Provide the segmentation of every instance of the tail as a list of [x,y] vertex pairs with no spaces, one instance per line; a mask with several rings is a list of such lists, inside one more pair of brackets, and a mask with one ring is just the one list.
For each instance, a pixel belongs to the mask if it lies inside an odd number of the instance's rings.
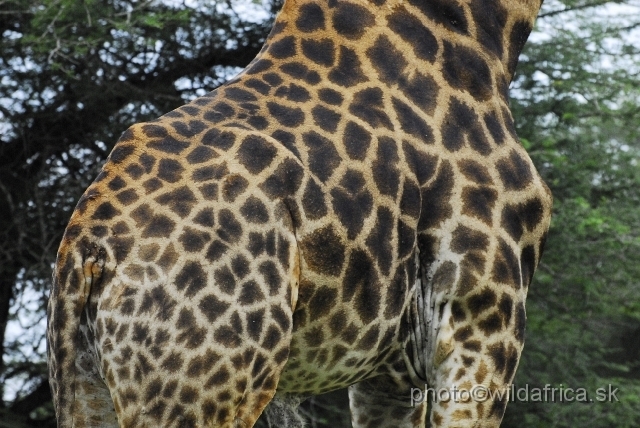
[[53,276],[53,281],[48,304],[47,321],[47,349],[49,369],[49,377],[58,427],[119,427],[110,394],[100,375],[88,321],[90,293],[99,285],[102,278],[106,255],[105,251],[94,244],[79,243],[69,238],[72,227],[69,227],[60,248]]

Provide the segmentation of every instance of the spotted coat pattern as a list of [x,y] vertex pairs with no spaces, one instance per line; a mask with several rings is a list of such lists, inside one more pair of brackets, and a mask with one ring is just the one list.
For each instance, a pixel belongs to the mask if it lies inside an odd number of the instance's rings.
[[[503,388],[512,381],[524,342],[526,292],[541,253],[550,217],[551,196],[516,137],[506,94],[520,53],[540,6],[538,0],[287,0],[261,53],[239,76],[220,88],[151,122],[133,125],[121,136],[98,177],[79,200],[59,248],[48,312],[50,378],[59,425],[81,427],[251,427],[270,401],[285,403],[348,386],[354,427],[425,426],[426,404],[410,405],[410,388]],[[429,412],[430,427],[491,427],[500,425],[506,400],[434,402]]]

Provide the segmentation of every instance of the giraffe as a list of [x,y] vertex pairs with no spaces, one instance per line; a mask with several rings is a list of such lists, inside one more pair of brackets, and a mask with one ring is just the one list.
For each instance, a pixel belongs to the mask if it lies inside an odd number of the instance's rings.
[[[123,133],[99,174],[79,200],[59,247],[48,308],[48,353],[52,391],[59,427],[252,427],[263,411],[272,426],[301,426],[293,410],[305,397],[348,387],[353,427],[499,427],[508,400],[492,395],[512,382],[524,342],[526,293],[541,254],[550,220],[551,195],[516,136],[507,93],[520,53],[540,8],[540,0],[286,0],[262,51],[236,78],[219,88],[153,121],[133,125]],[[410,402],[416,390],[427,387],[448,391],[484,388],[487,397]]]

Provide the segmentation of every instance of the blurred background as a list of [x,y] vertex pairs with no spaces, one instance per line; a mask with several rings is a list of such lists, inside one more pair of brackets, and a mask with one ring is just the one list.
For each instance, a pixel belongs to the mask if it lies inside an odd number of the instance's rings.
[[[52,267],[61,235],[79,196],[96,175],[119,135],[135,122],[152,119],[214,89],[235,74],[256,55],[281,4],[279,0],[0,0],[0,371],[0,428],[55,427],[47,377],[44,334],[46,302]],[[554,195],[554,215],[545,254],[528,293],[526,346],[515,381],[516,388],[529,387],[529,400],[516,400],[508,405],[503,427],[640,427],[640,139],[640,0],[546,0],[534,31],[522,55],[510,96],[519,136]],[[310,427],[349,427],[348,402],[345,390],[310,399],[302,408]],[[534,400],[531,391],[545,387],[584,389],[589,395],[586,401]],[[617,400],[597,401],[597,389],[616,390]]]

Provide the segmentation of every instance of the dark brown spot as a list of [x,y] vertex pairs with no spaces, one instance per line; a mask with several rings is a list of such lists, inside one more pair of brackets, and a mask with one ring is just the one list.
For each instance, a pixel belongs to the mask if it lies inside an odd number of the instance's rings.
[[366,54],[378,74],[380,80],[390,86],[398,82],[408,64],[402,52],[397,49],[387,36],[381,35],[376,40],[372,46],[366,50]]
[[163,386],[163,381],[157,378],[150,381],[147,385],[145,389],[145,401],[148,403],[158,396],[159,396],[162,390]]
[[258,199],[252,196],[247,199],[240,209],[241,213],[246,220],[252,223],[265,224],[269,219],[269,214],[264,204]]
[[178,239],[179,241],[187,252],[197,252],[201,250],[210,240],[211,236],[209,233],[188,227],[185,227],[182,233]]
[[508,72],[511,77],[514,75],[520,53],[532,29],[530,23],[523,21],[516,21],[514,24],[509,35],[508,64]]
[[496,165],[501,180],[506,190],[520,190],[525,188],[532,180],[533,176],[528,161],[514,149],[509,156],[499,160]]
[[155,198],[155,201],[163,206],[168,208],[173,212],[183,218],[187,217],[190,213],[193,207],[198,201],[194,193],[186,186],[181,186],[181,187],[161,195]]
[[298,62],[288,62],[280,66],[280,70],[293,78],[305,81],[307,84],[314,85],[321,81],[320,75],[314,70],[310,70],[305,64]]
[[515,306],[515,317],[514,336],[521,344],[524,343],[526,322],[526,315],[524,305],[521,301]]
[[448,41],[444,41],[444,56],[443,75],[450,85],[455,88],[468,92],[471,96],[479,100],[485,101],[491,97],[493,92],[491,72],[486,62],[472,49],[462,45],[454,45]]
[[333,28],[341,35],[349,39],[356,40],[363,36],[367,28],[375,24],[375,16],[364,7],[354,3],[340,2],[334,11],[332,22]]
[[100,220],[109,220],[116,216],[122,213],[117,209],[109,202],[104,202],[100,204],[93,214],[91,219]]
[[161,286],[157,286],[148,291],[145,291],[139,310],[138,314],[151,313],[156,317],[162,321],[167,321],[172,317],[176,306],[177,306],[177,301],[170,296]]
[[123,177],[117,176],[111,180],[108,184],[109,189],[114,190],[112,191],[117,191],[125,187],[126,187],[126,181],[121,178]]
[[324,217],[327,212],[327,208],[324,194],[321,187],[317,184],[316,179],[310,178],[307,182],[302,199],[302,204],[305,214],[308,219],[312,220]]
[[377,211],[377,217],[376,222],[366,241],[366,245],[371,253],[377,261],[378,266],[383,274],[387,275],[391,267],[392,255],[391,239],[393,231],[396,227],[396,220],[390,210],[385,207],[379,207]]
[[331,176],[340,163],[340,157],[333,143],[328,139],[313,131],[303,134],[303,141],[308,149],[309,161],[309,168],[322,182],[326,182]]
[[365,218],[369,215],[373,206],[373,198],[369,192],[365,190],[362,174],[353,170],[348,170],[344,175],[341,181],[341,185],[346,191],[340,188],[335,188],[331,191],[332,201],[332,205],[335,213],[342,224],[347,230],[347,239],[354,239],[363,227]]
[[326,286],[318,287],[309,303],[310,313],[310,320],[314,321],[328,314],[335,305],[337,296],[337,290]]
[[466,159],[458,161],[458,165],[461,171],[466,178],[475,183],[480,185],[483,184],[489,185],[493,184],[493,181],[487,167],[476,161],[469,159]]
[[329,80],[334,83],[343,87],[350,87],[362,82],[368,81],[362,70],[362,65],[355,51],[344,46],[341,45],[338,65],[332,69],[328,75]]
[[277,295],[284,283],[276,265],[272,261],[268,260],[261,263],[258,269],[259,273],[262,275],[265,282],[269,290],[270,296]]
[[427,187],[423,188],[422,195],[422,204],[421,215],[418,226],[419,231],[430,229],[435,227],[445,220],[451,217],[452,209],[450,201],[454,182],[454,175],[452,167],[448,161],[442,161],[436,177]]
[[459,342],[463,342],[470,338],[473,334],[473,330],[470,326],[466,326],[459,329],[455,332],[454,336],[454,340],[458,341]]
[[163,215],[154,215],[150,220],[142,232],[142,238],[155,237],[168,238],[171,233],[175,228],[175,222],[168,217]]
[[499,145],[504,144],[506,136],[506,132],[499,116],[500,113],[497,111],[492,111],[484,114],[484,119],[485,125],[489,131],[494,142]]
[[198,326],[198,325],[194,316],[190,309],[183,308],[179,315],[176,323],[176,327],[180,332],[176,338],[177,344],[181,344],[189,349],[195,349],[204,343],[207,332],[205,328]]
[[238,333],[230,326],[222,326],[215,331],[214,336],[215,341],[226,347],[231,348],[236,348],[242,345],[242,340]]
[[238,196],[242,195],[247,188],[249,184],[248,180],[242,176],[238,174],[231,174],[226,176],[223,182],[222,187],[222,194],[225,201],[230,202],[234,202]]
[[243,305],[249,305],[259,301],[263,300],[265,297],[258,284],[254,281],[250,280],[241,285],[241,290],[239,298],[239,302]]
[[251,173],[255,175],[259,173],[271,164],[277,153],[276,148],[270,143],[262,137],[252,135],[245,138],[242,142],[238,150],[238,158],[241,164]]
[[211,227],[215,225],[213,210],[208,208],[200,210],[193,219],[195,223],[205,227]]
[[348,301],[354,299],[353,303],[361,320],[365,323],[371,322],[377,316],[381,298],[380,288],[373,263],[365,251],[357,249],[351,253],[343,282],[343,301]]
[[311,96],[308,90],[302,86],[292,83],[285,86],[280,86],[275,93],[275,96],[286,99],[293,102],[306,102],[310,100]]
[[482,155],[488,155],[491,151],[491,147],[479,122],[478,116],[471,107],[456,98],[451,98],[447,114],[442,133],[443,143],[448,150],[454,152],[459,150],[467,144],[476,151]]
[[[227,86],[225,90],[225,94],[227,98],[239,102],[250,102],[257,101],[256,96],[252,93],[244,89],[240,88],[236,86]],[[218,110],[225,110],[232,111],[232,108],[228,105],[224,103],[220,103],[213,107]]]
[[465,320],[466,320],[466,313],[462,304],[458,301],[453,301],[451,305],[451,311],[453,319],[456,322],[461,322]]
[[374,349],[378,339],[379,335],[379,325],[373,325],[363,336],[360,340],[356,346],[356,349],[365,350],[369,350]]
[[213,374],[209,378],[205,384],[205,387],[211,387],[223,385],[228,382],[231,377],[226,367],[222,367]]
[[502,373],[506,366],[506,351],[504,343],[497,343],[487,347],[489,355],[491,358],[495,368],[496,372]]
[[205,256],[208,261],[214,262],[220,259],[227,249],[227,245],[219,240],[214,240],[208,248]]
[[216,231],[219,237],[224,240],[230,243],[235,243],[241,237],[242,233],[242,227],[240,223],[236,220],[235,215],[231,211],[227,209],[222,209],[218,215],[219,220],[218,223],[219,227]]
[[255,311],[250,312],[246,315],[246,319],[247,331],[249,335],[254,341],[258,341],[261,335],[264,322],[264,309],[260,309]]
[[428,144],[433,144],[435,140],[432,129],[420,115],[420,112],[394,97],[392,101],[393,106],[403,131],[419,139],[421,143]]
[[326,38],[321,40],[307,39],[303,39],[301,43],[302,52],[308,59],[320,65],[327,67],[332,66],[335,60],[335,47],[333,41],[330,39]]
[[489,244],[489,239],[487,235],[479,231],[471,229],[462,225],[458,225],[458,227],[452,232],[451,250],[459,254],[464,254],[471,251],[482,251],[486,250]]
[[262,342],[262,348],[272,351],[279,343],[282,336],[281,332],[274,326],[270,326],[268,329]]
[[199,146],[192,150],[186,158],[186,160],[191,164],[196,164],[206,162],[214,158],[218,157],[215,151],[208,147],[204,146]]
[[381,89],[375,87],[361,90],[354,95],[353,100],[349,108],[349,112],[368,123],[372,128],[384,127],[392,131],[393,126],[387,114],[383,99],[383,93]]
[[285,59],[294,56],[296,53],[296,41],[294,36],[288,36],[279,40],[272,42],[269,46],[268,50],[269,54],[275,58],[280,59]]
[[504,325],[508,325],[511,319],[513,311],[513,299],[507,294],[503,294],[503,295],[498,305],[499,312],[502,316]]
[[418,0],[409,0],[410,4],[417,8],[430,19],[450,30],[462,34],[468,34],[468,25],[463,7],[458,2],[447,0],[432,0],[428,1]]
[[493,209],[498,196],[497,191],[488,187],[474,187],[468,186],[463,189],[462,197],[463,203],[463,214],[476,218],[491,226],[493,215]]
[[349,121],[346,126],[343,135],[343,143],[350,158],[357,160],[364,160],[368,149],[371,143],[372,139],[371,133],[357,123]]
[[503,209],[502,214],[501,225],[510,235],[515,241],[519,241],[525,229],[531,231],[541,222],[544,212],[544,207],[540,198],[535,198],[524,203],[513,205],[506,205]]
[[401,312],[404,306],[405,301],[408,295],[409,282],[407,279],[404,267],[400,267],[397,271],[387,290],[386,296],[384,300],[384,307],[385,305],[384,313],[385,319],[391,319],[397,317]]
[[121,163],[135,151],[135,146],[131,145],[127,145],[117,144],[109,156],[109,160],[114,163],[117,164]]
[[293,108],[285,106],[281,104],[273,102],[267,102],[267,106],[270,114],[282,125],[288,127],[296,127],[300,125],[304,122],[305,116],[304,112],[298,107]]
[[345,247],[340,238],[335,232],[332,226],[328,225],[323,228],[315,230],[314,232],[304,237],[300,244],[304,258],[310,269],[319,273],[335,276],[339,275],[341,271],[345,256]]
[[537,261],[536,258],[535,249],[531,244],[523,249],[520,259],[521,263],[521,272],[523,284],[524,287],[528,287],[532,279],[535,269]]
[[192,297],[200,290],[207,286],[207,275],[199,262],[193,261],[188,261],[177,275],[175,279],[175,286],[180,291],[185,291],[185,297]]
[[467,301],[467,306],[470,311],[475,318],[482,312],[492,307],[496,304],[497,298],[495,292],[487,288],[486,288],[479,293],[470,296]]
[[430,155],[421,151],[416,150],[411,144],[406,141],[403,141],[403,149],[406,162],[414,175],[419,185],[424,185],[436,172],[438,161],[438,157],[434,155]]
[[338,113],[321,105],[316,105],[312,110],[312,114],[315,124],[325,131],[332,133],[336,131],[339,122],[342,116]]
[[228,266],[224,266],[214,271],[214,281],[218,288],[225,293],[231,295],[234,293],[236,285],[236,279],[231,271]]
[[181,353],[173,351],[163,361],[160,367],[164,370],[168,371],[170,373],[174,373],[181,369],[184,362],[184,360]]
[[235,141],[235,136],[232,132],[226,131],[222,132],[218,129],[212,129],[203,135],[201,139],[202,144],[216,148],[226,151],[232,147]]
[[164,137],[164,138],[147,143],[147,147],[162,152],[170,154],[179,154],[187,148],[189,147],[189,143],[185,141],[181,141],[169,136]]
[[119,193],[116,197],[120,203],[126,206],[130,205],[139,199],[139,197],[134,189],[128,189],[124,191]]
[[318,90],[318,95],[321,100],[326,103],[332,105],[341,105],[343,101],[343,95],[339,92],[329,88],[323,88]]
[[325,23],[324,13],[322,9],[318,4],[311,3],[301,5],[299,9],[299,15],[295,22],[297,28],[301,31],[306,33],[324,29]]
[[508,244],[504,240],[500,239],[496,252],[492,274],[492,278],[494,281],[510,285],[516,289],[519,289],[522,285],[520,269],[520,263],[514,252]]
[[273,199],[286,198],[294,194],[302,184],[303,176],[305,172],[300,164],[296,159],[288,158],[283,160],[273,172],[260,185],[261,190],[269,197]]
[[419,58],[434,63],[438,48],[437,40],[431,31],[423,25],[421,21],[402,6],[397,6],[392,14],[387,17],[388,25],[390,29],[401,37],[406,42],[410,44],[415,55]]
[[456,277],[457,271],[457,265],[450,261],[444,261],[437,269],[433,275],[433,287],[434,291],[438,293],[444,291],[448,291],[452,289]]
[[483,320],[478,323],[478,328],[484,332],[485,336],[489,336],[501,330],[502,328],[502,318],[497,313],[493,313]]
[[184,169],[177,160],[170,159],[160,159],[158,166],[158,172],[157,174],[158,178],[171,183],[174,183],[178,181],[182,178],[182,173]]
[[163,186],[162,182],[158,179],[154,177],[143,182],[142,185],[144,187],[146,194],[149,194],[163,187]]
[[226,312],[230,305],[229,303],[219,300],[215,295],[211,294],[202,298],[199,303],[198,306],[201,311],[207,318],[210,323],[214,322],[221,316]]

